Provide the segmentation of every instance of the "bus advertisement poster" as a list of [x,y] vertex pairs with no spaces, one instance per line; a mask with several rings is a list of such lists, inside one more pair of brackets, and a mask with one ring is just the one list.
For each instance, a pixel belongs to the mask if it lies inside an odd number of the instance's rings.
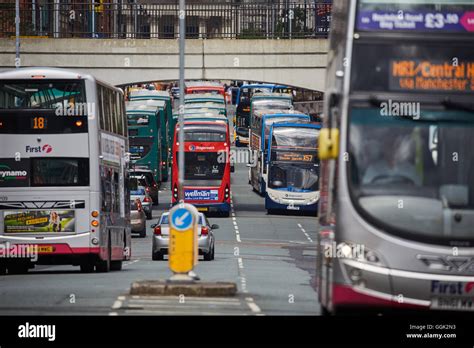
[[30,173],[29,175],[30,167],[30,163],[28,159],[24,159],[17,161],[14,159],[0,159],[0,187],[28,187],[29,185]]
[[396,30],[426,32],[454,32],[465,33],[474,32],[474,11],[466,12],[432,12],[426,11],[412,12],[375,11],[360,11],[357,20],[357,29],[367,31],[378,31],[382,30],[389,31]]
[[4,211],[4,229],[5,233],[10,233],[61,232],[74,232],[75,228],[75,210],[35,210],[33,211]]
[[216,189],[202,190],[194,189],[192,190],[185,190],[185,200],[196,201],[218,201],[219,199],[219,191]]

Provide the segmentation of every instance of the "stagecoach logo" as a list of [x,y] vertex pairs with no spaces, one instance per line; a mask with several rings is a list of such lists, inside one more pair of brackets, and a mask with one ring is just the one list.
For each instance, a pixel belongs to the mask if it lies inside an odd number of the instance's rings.
[[53,151],[53,147],[51,145],[47,144],[46,144],[42,146],[31,146],[27,145],[25,151],[27,153],[43,153],[48,154],[52,152]]
[[196,148],[195,145],[190,145],[189,148],[190,151],[195,151]]
[[0,181],[15,180],[26,180],[28,175],[27,171],[23,170],[13,170],[9,167],[5,165],[0,165]]

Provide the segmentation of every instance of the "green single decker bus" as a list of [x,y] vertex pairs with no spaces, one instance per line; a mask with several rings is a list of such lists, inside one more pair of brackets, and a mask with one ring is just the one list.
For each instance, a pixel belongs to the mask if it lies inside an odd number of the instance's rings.
[[159,123],[159,127],[161,141],[160,148],[160,156],[161,178],[160,182],[166,182],[169,176],[170,158],[169,144],[171,144],[168,139],[169,131],[169,126],[167,112],[168,109],[166,101],[162,100],[134,100],[127,103],[127,112],[138,113],[145,108],[157,112],[157,120]]
[[166,182],[169,176],[169,169],[171,166],[171,150],[174,133],[174,130],[176,123],[173,118],[172,103],[172,99],[168,91],[163,91],[142,89],[140,90],[131,92],[129,96],[130,102],[151,100],[164,101],[165,104],[163,108],[167,126],[166,129],[162,127],[162,139],[167,140],[161,145],[167,150],[162,151],[163,160],[165,168],[164,173],[163,181]]

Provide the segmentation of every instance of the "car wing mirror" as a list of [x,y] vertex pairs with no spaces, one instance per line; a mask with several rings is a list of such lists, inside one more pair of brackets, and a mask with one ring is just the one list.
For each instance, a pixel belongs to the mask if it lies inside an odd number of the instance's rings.
[[211,227],[212,231],[213,230],[219,229],[219,225],[215,224],[214,223]]

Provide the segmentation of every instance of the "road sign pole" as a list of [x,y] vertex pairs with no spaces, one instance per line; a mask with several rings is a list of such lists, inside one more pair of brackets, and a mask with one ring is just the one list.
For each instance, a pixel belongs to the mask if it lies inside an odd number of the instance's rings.
[[16,45],[15,43],[16,49],[16,55],[15,64],[16,68],[20,68],[20,7],[19,0],[16,0],[15,9],[16,14],[15,15],[16,36]]
[[179,49],[180,53],[179,60],[180,67],[179,76],[180,98],[179,107],[179,115],[178,124],[180,125],[179,130],[179,145],[178,166],[179,170],[178,183],[178,198],[180,202],[184,202],[184,192],[183,188],[185,168],[184,147],[184,131],[183,127],[184,119],[185,90],[184,86],[185,80],[185,48],[186,26],[186,19],[185,0],[179,0],[179,44],[180,48]]

